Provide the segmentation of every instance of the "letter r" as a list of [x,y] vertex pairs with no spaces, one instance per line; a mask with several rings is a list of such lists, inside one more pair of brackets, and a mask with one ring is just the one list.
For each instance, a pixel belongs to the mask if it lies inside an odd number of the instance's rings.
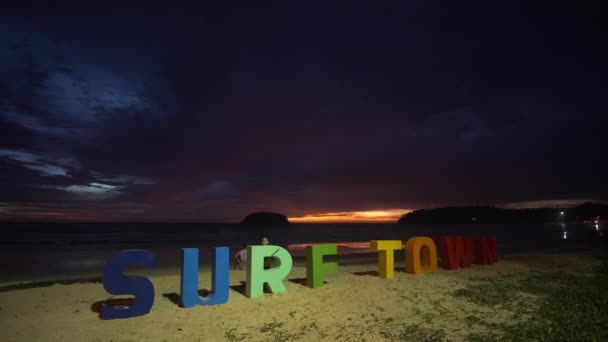
[[[280,293],[286,290],[282,280],[291,272],[292,264],[292,258],[287,250],[279,246],[268,245],[264,246],[248,246],[248,264],[247,273],[246,296],[252,298],[263,295],[263,287],[266,283],[272,293]],[[264,257],[273,257],[278,260],[278,266],[270,269],[264,270]]]

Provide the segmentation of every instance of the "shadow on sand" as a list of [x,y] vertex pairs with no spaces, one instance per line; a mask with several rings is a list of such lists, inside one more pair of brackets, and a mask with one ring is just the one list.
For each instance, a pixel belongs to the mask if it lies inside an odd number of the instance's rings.
[[[362,271],[358,272],[352,272],[353,275],[360,276],[374,276],[378,277],[379,275],[378,271]],[[407,273],[403,267],[396,267],[394,270],[394,272],[396,272]]]
[[[288,279],[288,281],[302,286],[307,287],[307,279],[305,278],[291,278],[293,279]],[[328,282],[324,281],[323,284],[328,284]]]
[[246,296],[246,282],[244,281],[239,281],[241,282],[237,285],[230,285],[230,288],[234,291],[244,296]]
[[91,305],[91,311],[96,312],[101,319],[101,315],[102,309],[103,304],[107,304],[112,306],[121,307],[125,307],[134,305],[135,301],[135,298],[113,298],[115,299],[110,299],[99,301],[96,302]]
[[[181,300],[181,296],[177,293],[173,292],[171,293],[164,293],[163,296],[179,307],[183,308],[183,304]],[[199,289],[198,292],[199,296],[204,297],[208,296],[211,292],[209,290],[205,289]]]
[[378,272],[376,271],[361,271],[359,272],[354,272],[351,274],[358,276],[378,276]]

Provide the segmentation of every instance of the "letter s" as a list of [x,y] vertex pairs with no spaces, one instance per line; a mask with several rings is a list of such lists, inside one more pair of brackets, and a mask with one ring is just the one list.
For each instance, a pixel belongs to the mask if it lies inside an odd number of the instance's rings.
[[143,250],[126,250],[114,255],[107,263],[103,275],[103,285],[105,290],[112,295],[132,295],[136,297],[134,305],[125,307],[116,307],[107,304],[103,304],[101,318],[105,320],[109,319],[126,318],[140,316],[149,313],[154,301],[154,286],[147,278],[135,276],[126,276],[121,273],[125,267],[134,266],[153,268],[154,264],[154,256],[151,252]]

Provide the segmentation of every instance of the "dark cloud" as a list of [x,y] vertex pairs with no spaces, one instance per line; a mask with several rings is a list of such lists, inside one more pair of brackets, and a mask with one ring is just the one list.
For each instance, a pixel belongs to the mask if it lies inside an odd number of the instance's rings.
[[280,210],[290,215],[455,204],[497,204],[523,201],[586,198],[608,201],[608,185],[602,172],[607,163],[602,147],[607,123],[605,44],[600,33],[606,24],[594,4],[530,3],[437,3],[394,3],[355,2],[346,7],[323,4],[239,7],[207,6],[165,8],[125,6],[120,13],[101,5],[87,9],[55,7],[37,10],[5,9],[0,26],[0,171],[0,201],[14,209],[0,209],[3,219],[34,218],[156,220],[206,220],[235,221],[251,210]]

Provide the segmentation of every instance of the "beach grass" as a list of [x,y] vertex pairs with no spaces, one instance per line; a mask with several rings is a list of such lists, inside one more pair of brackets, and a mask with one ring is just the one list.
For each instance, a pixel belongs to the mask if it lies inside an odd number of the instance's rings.
[[479,316],[467,316],[468,325],[482,325],[488,327],[489,331],[471,334],[466,339],[470,341],[593,341],[608,340],[608,264],[605,253],[600,254],[601,263],[593,268],[593,274],[575,274],[563,272],[541,272],[533,269],[526,275],[506,280],[493,278],[477,281],[462,289],[455,291],[454,295],[464,297],[477,304],[492,306],[501,305],[514,311],[513,321],[498,323],[489,323]]
[[[487,332],[471,334],[466,338],[471,341],[591,341],[608,339],[608,288],[602,285],[603,280],[598,282],[598,277],[575,277],[558,273],[549,273],[545,274],[533,274],[509,282],[483,281],[481,285],[476,283],[454,295],[462,296],[480,305],[500,305],[513,310],[512,320],[500,323],[489,323],[479,316],[470,316],[466,318],[469,325],[481,325],[489,328]],[[485,291],[479,292],[480,287]],[[535,298],[526,295],[535,295]]]

